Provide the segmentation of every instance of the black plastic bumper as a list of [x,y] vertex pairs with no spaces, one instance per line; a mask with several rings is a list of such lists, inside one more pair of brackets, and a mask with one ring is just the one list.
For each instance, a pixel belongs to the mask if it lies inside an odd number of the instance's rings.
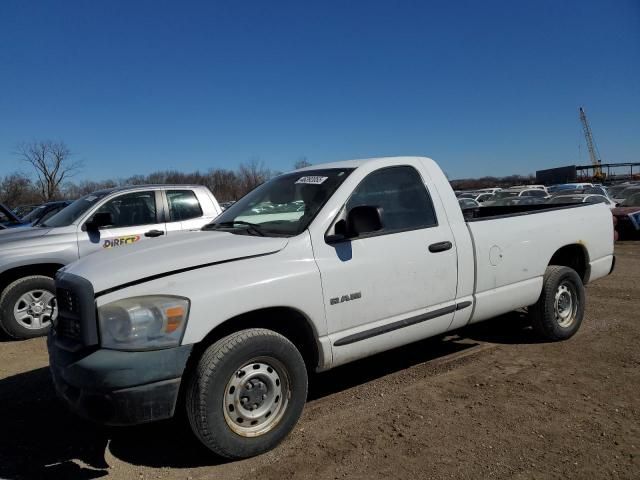
[[72,411],[88,419],[107,425],[130,425],[154,421],[172,417],[175,409],[181,379],[192,347],[189,345],[161,350],[136,352],[130,352],[102,349],[74,352],[64,349],[56,342],[55,333],[51,333],[48,339],[50,366],[55,387],[58,394],[69,406]]

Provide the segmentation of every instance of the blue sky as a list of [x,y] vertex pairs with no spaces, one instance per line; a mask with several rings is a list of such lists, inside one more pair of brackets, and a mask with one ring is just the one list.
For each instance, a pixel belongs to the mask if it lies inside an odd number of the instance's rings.
[[12,153],[17,143],[34,139],[62,139],[86,165],[79,178],[103,179],[172,168],[188,171],[216,167],[232,168],[254,157],[276,170],[287,170],[303,155],[312,163],[372,156],[413,154],[426,155],[438,160],[451,178],[533,172],[537,169],[589,161],[577,117],[579,104],[586,108],[604,162],[640,161],[640,4],[638,0],[437,1],[200,2],[130,1],[38,1],[4,0],[0,3],[0,175],[19,169],[29,171]]

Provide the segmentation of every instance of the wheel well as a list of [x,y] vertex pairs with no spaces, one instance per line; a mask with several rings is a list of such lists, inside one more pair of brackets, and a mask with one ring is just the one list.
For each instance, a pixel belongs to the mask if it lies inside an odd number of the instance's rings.
[[569,267],[576,271],[581,278],[584,284],[588,282],[590,274],[590,269],[588,252],[584,246],[579,244],[572,244],[563,247],[556,251],[550,260],[548,265],[557,265]]
[[291,341],[299,350],[304,360],[308,370],[313,370],[319,363],[319,350],[314,331],[307,317],[297,310],[287,307],[272,307],[248,312],[231,318],[214,328],[202,341],[195,345],[189,362],[198,360],[206,348],[221,338],[237,331],[252,328],[264,328],[272,330],[282,335]]
[[41,264],[35,264],[16,267],[5,271],[0,274],[0,292],[4,290],[9,284],[20,278],[33,275],[41,275],[53,278],[58,270],[64,266],[62,264],[48,263]]

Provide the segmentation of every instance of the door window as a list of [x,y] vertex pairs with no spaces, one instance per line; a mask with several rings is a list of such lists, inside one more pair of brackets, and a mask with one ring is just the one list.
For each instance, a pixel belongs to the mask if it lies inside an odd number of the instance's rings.
[[412,166],[400,166],[381,169],[370,174],[360,183],[347,203],[347,212],[355,207],[364,205],[380,207],[382,211],[382,218],[383,230],[379,233],[385,233],[431,227],[438,225],[432,201],[428,192],[419,174]]
[[203,215],[202,209],[194,192],[190,190],[170,190],[166,192],[169,207],[170,219],[172,221],[182,221],[200,217]]
[[97,213],[107,212],[112,214],[113,224],[108,228],[117,228],[153,224],[158,223],[155,197],[155,191],[138,192],[125,194],[110,200],[98,209]]

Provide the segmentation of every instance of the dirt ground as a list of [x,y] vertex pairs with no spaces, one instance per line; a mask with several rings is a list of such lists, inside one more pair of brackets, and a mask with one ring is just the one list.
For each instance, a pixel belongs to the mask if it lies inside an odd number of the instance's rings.
[[208,454],[191,434],[183,418],[142,427],[106,430],[74,418],[56,400],[49,377],[45,344],[42,339],[20,342],[0,341],[0,478],[52,478],[85,479],[109,476],[118,479],[277,479],[300,478],[328,479],[345,478],[503,478],[518,479],[577,478],[640,478],[640,242],[619,243],[617,247],[617,268],[613,275],[588,286],[586,318],[577,336],[563,343],[538,343],[522,314],[516,313],[461,331],[456,335],[427,340],[312,377],[309,398],[303,417],[292,434],[278,449],[253,459],[226,464]]

